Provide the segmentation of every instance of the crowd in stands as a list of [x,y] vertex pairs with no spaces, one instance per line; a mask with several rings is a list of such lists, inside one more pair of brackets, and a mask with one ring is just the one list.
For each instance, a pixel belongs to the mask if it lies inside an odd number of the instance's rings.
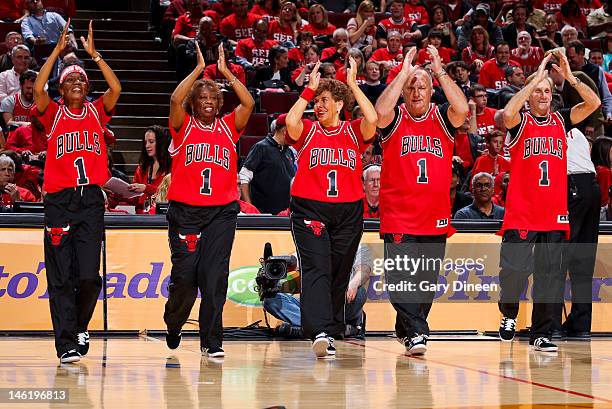
[[[172,0],[166,7],[163,0],[151,0],[150,30],[168,47],[168,59],[180,82],[196,65],[196,43],[207,62],[203,77],[217,81],[223,89],[232,90],[216,68],[219,44],[223,44],[231,72],[248,87],[257,100],[262,94],[300,92],[308,83],[310,71],[320,60],[322,77],[346,82],[348,59],[352,55],[358,66],[357,80],[366,96],[374,103],[401,68],[408,47],[417,47],[416,63],[427,69],[430,63],[425,46],[436,46],[447,71],[467,96],[471,116],[456,132],[452,190],[453,214],[458,219],[503,219],[506,190],[511,177],[501,110],[525,84],[526,78],[535,71],[548,51],[562,52],[567,56],[576,77],[596,91],[603,105],[576,128],[593,144],[591,153],[602,195],[602,220],[612,218],[609,192],[612,182],[612,21],[608,3],[597,0],[538,0],[524,3],[512,0],[379,0],[288,1],[276,0]],[[32,87],[39,64],[30,51],[37,44],[54,44],[67,18],[75,13],[73,2],[42,0],[8,0],[0,5],[0,21],[21,23],[21,31],[6,34],[6,52],[0,58],[0,104],[5,140],[0,139],[0,203],[6,206],[15,201],[40,200],[46,147],[45,130],[32,117]],[[290,185],[295,172],[295,151],[286,144],[284,116],[269,116],[271,134],[260,138],[241,159],[238,184],[243,212],[287,215]],[[114,168],[109,153],[109,168],[114,176],[129,182],[129,190],[141,196],[127,200],[107,190],[109,212],[121,205],[133,205],[137,213],[153,214],[170,181],[169,133],[163,127],[153,126],[143,129],[141,160],[132,178]],[[376,143],[363,154],[364,209],[366,217],[378,217],[378,194],[382,159],[380,146]],[[570,108],[579,102],[579,96],[552,64],[548,68],[554,87],[554,109]],[[70,30],[72,48],[67,51],[51,77],[57,77],[62,68],[71,64],[83,64],[74,53],[78,46]],[[342,111],[345,121],[360,116],[359,106],[348,105]],[[434,103],[443,104],[447,101],[434,78]],[[110,129],[105,137],[111,146],[115,139]],[[53,95],[54,80],[49,80],[49,92]]]

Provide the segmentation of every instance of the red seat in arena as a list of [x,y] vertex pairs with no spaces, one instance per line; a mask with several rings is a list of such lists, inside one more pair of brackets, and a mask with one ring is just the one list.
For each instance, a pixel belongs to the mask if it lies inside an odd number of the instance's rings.
[[288,112],[293,105],[299,98],[299,94],[296,92],[287,92],[283,93],[271,92],[262,92],[260,95],[260,111],[265,112],[269,114],[284,113]]
[[267,135],[269,131],[268,120],[268,114],[264,113],[252,113],[243,132],[244,135],[252,136],[256,136],[263,137]]

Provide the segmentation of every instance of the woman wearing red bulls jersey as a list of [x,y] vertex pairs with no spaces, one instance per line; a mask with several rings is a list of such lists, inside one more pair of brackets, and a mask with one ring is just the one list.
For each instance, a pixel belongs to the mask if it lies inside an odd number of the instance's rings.
[[[346,85],[337,80],[329,79],[320,80],[319,63],[313,68],[308,86],[286,116],[288,141],[298,151],[297,160],[298,169],[291,190],[291,219],[292,231],[302,269],[301,310],[303,331],[306,337],[313,340],[312,348],[318,358],[336,354],[332,336],[344,334],[344,307],[351,269],[363,230],[363,198],[361,154],[375,135],[377,115],[373,107],[356,83],[357,64],[351,56]],[[364,118],[349,122],[340,120],[339,114],[350,96],[349,88],[363,112]],[[302,120],[302,116],[307,105],[313,98],[315,102],[314,109],[317,121]]]
[[87,41],[80,37],[85,50],[99,67],[109,87],[102,97],[90,103],[85,100],[89,90],[89,82],[85,72],[78,64],[65,67],[60,75],[59,90],[62,100],[59,104],[51,100],[44,87],[57,59],[68,43],[69,19],[57,44],[35,80],[33,93],[38,117],[45,129],[48,143],[43,187],[45,210],[45,258],[51,316],[54,330],[57,355],[62,363],[75,362],[88,352],[89,344],[88,324],[94,311],[101,287],[101,279],[99,275],[101,245],[104,223],[104,198],[100,187],[106,183],[110,176],[107,163],[107,153],[103,129],[110,118],[120,94],[121,86],[117,77],[95,49],[92,26],[90,21]]
[[211,357],[221,357],[225,355],[222,345],[222,314],[227,292],[230,254],[234,238],[239,206],[236,186],[237,168],[236,144],[247,123],[255,103],[247,89],[231,72],[226,65],[223,46],[219,45],[218,71],[227,79],[240,100],[240,105],[232,112],[220,118],[219,111],[222,105],[222,92],[212,80],[198,80],[205,68],[203,56],[197,47],[197,65],[193,72],[178,85],[171,98],[169,124],[172,140],[169,150],[172,160],[172,181],[168,194],[169,206],[167,214],[172,266],[168,300],[165,306],[164,318],[167,328],[166,343],[171,350],[177,348],[181,340],[181,329],[189,317],[199,289],[202,297],[199,312],[200,344],[202,354]]
[[[379,202],[380,214],[380,233],[385,243],[385,257],[393,259],[397,257],[430,261],[410,271],[393,268],[386,269],[387,282],[394,284],[408,283],[411,287],[405,291],[389,291],[390,300],[397,313],[396,320],[396,335],[409,354],[425,354],[429,329],[427,318],[436,291],[424,291],[420,284],[433,284],[437,282],[440,262],[444,257],[446,238],[455,230],[450,226],[451,208],[450,192],[455,129],[464,123],[469,109],[464,94],[454,81],[444,71],[438,50],[430,44],[427,49],[434,74],[450,103],[441,106],[431,103],[433,91],[431,76],[424,70],[413,67],[411,63],[416,52],[414,46],[410,49],[397,76],[379,98],[376,105],[382,136],[381,140],[384,160],[382,165]],[[403,94],[404,104],[396,107],[399,95]]]
[[[504,109],[503,118],[509,133],[508,145],[511,158],[511,181],[508,186],[504,221],[499,234],[503,235],[500,257],[500,282],[502,293],[499,308],[503,316],[499,330],[501,341],[512,341],[515,332],[516,320],[519,309],[518,301],[530,274],[534,274],[533,295],[534,300],[529,344],[537,351],[556,352],[558,347],[550,341],[553,303],[562,299],[566,271],[561,269],[562,244],[569,235],[566,141],[566,132],[589,115],[601,104],[599,98],[592,90],[573,75],[564,54],[554,53],[561,65],[553,68],[562,72],[567,84],[575,88],[583,100],[564,115],[559,112],[551,113],[552,83],[545,68],[552,55],[545,57],[535,74],[528,78],[525,87],[510,100]],[[525,102],[529,103],[530,111],[520,112]]]

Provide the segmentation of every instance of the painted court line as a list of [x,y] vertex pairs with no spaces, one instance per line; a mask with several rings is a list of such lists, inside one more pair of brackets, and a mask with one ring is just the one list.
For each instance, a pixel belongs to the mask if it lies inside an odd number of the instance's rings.
[[524,379],[513,377],[498,374],[484,370],[476,369],[446,362],[412,356],[406,353],[403,354],[392,351],[370,346],[368,346],[352,341],[342,341],[342,342],[361,347],[376,350],[395,355],[402,355],[414,359],[452,367],[482,374],[494,377],[510,380],[560,392],[568,394],[608,403],[612,403],[612,399],[597,397],[579,392],[574,391]]

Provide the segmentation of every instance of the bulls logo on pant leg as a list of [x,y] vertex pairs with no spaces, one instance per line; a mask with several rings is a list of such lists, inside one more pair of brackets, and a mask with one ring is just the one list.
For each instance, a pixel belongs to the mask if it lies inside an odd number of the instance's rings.
[[319,221],[311,220],[304,220],[305,225],[309,227],[313,232],[315,236],[321,236],[322,233],[325,227],[325,224]]
[[69,225],[65,227],[45,227],[47,234],[49,234],[51,240],[51,244],[54,246],[58,246],[60,245],[62,236],[67,235],[70,229]]
[[195,252],[197,247],[197,245],[201,237],[201,233],[197,233],[199,234],[179,234],[179,239],[186,244],[188,252]]
[[394,244],[400,244],[402,243],[403,235],[404,234],[393,234],[393,238]]

